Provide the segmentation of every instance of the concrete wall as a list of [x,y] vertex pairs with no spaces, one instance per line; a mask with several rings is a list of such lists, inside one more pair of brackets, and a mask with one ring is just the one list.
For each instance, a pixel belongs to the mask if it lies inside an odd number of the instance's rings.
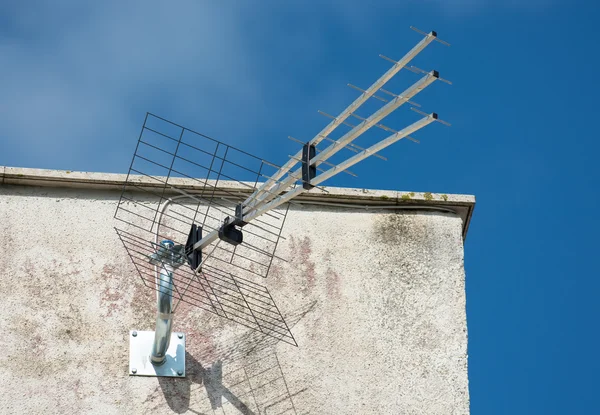
[[[0,323],[0,379],[1,413],[108,413],[291,414],[464,414],[469,412],[463,247],[464,220],[452,213],[419,211],[391,211],[306,205],[291,207],[277,254],[290,262],[277,262],[262,284],[267,285],[300,346],[296,347],[281,343],[219,317],[184,304],[175,315],[174,330],[187,333],[187,375],[185,379],[129,377],[128,373],[129,329],[153,330],[155,314],[155,293],[142,284],[112,226],[119,191],[88,188],[39,187],[4,183],[0,188],[0,237],[5,247],[0,255],[2,312]],[[462,197],[462,203],[472,207],[474,199]],[[427,205],[428,196],[416,204]]]

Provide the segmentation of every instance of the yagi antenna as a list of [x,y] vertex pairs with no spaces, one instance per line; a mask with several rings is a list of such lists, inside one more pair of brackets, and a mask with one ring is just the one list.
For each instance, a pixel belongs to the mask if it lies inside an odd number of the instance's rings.
[[[438,79],[439,75],[437,71],[431,71],[414,84],[381,108],[361,123],[314,157],[310,156],[311,149],[321,141],[321,137],[329,134],[366,100],[362,97],[368,97],[381,87],[378,81],[374,84],[353,103],[329,124],[323,131],[310,141],[296,157],[306,159],[306,153],[310,159],[310,165],[318,165],[321,160],[327,160],[339,151],[343,146],[350,143]],[[287,190],[296,183],[294,178],[289,176],[280,183],[266,182],[244,201],[242,211],[245,219],[252,219],[267,211],[284,203],[323,181],[337,173],[336,169],[332,168],[326,173],[315,177],[307,174],[303,176],[305,181],[304,185],[275,198],[275,195]],[[434,114],[430,114],[419,121],[365,150],[343,163],[347,168],[351,166],[399,140],[433,122],[438,117]],[[274,177],[279,179],[296,165],[293,159],[282,167]],[[201,248],[204,244],[211,243],[218,235],[209,233],[195,248]],[[302,173],[299,168],[294,175]],[[354,105],[359,101],[360,105]]]
[[[444,81],[435,70],[425,71],[408,64],[433,41],[449,45],[438,39],[436,32],[425,33],[412,27],[425,37],[398,61],[379,55],[393,64],[391,68],[366,89],[348,84],[361,94],[337,116],[318,111],[332,121],[307,142],[288,137],[303,146],[280,167],[232,146],[150,113],[146,116],[115,216],[122,224],[116,231],[144,284],[157,292],[156,331],[130,331],[130,375],[185,377],[185,333],[172,333],[173,316],[182,301],[286,343],[298,345],[268,288],[256,280],[267,276],[274,261],[286,261],[275,254],[284,226],[290,202],[315,188],[328,192],[320,184],[341,172],[356,176],[349,168],[371,156],[386,160],[380,151],[405,138],[417,142],[411,135],[433,122],[447,123],[439,119],[437,114],[418,111],[414,97],[437,80]],[[407,102],[422,118],[401,129],[390,128],[381,122]],[[418,74],[422,77],[399,94],[383,88],[403,68]],[[361,146],[354,142],[373,127],[385,131],[387,136],[371,145]],[[379,109],[365,117],[356,114],[371,97],[382,103]],[[331,137],[341,124],[350,129],[336,138]],[[351,150],[345,157],[331,158],[343,149]],[[351,117],[358,121],[352,123],[347,120]]]

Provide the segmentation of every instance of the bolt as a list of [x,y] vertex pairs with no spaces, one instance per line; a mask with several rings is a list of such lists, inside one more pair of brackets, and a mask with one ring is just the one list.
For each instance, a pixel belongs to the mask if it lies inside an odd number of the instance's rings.
[[184,375],[183,374],[183,371],[179,370],[178,372],[177,370],[177,374],[180,376]]
[[183,338],[184,334],[182,333],[178,333],[178,338],[181,339]]
[[137,373],[137,369],[136,368],[132,368],[132,370],[131,370],[133,374],[136,374]]
[[136,337],[137,335],[137,331],[133,331],[132,334],[133,337]]

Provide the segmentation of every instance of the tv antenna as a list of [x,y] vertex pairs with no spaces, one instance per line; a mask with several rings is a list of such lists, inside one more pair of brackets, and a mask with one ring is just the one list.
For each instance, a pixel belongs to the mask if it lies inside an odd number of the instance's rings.
[[[274,260],[285,261],[275,255],[289,207],[296,197],[320,185],[326,180],[342,172],[355,175],[349,168],[371,156],[383,159],[382,150],[404,138],[417,142],[411,135],[433,122],[447,123],[439,119],[437,113],[427,113],[415,108],[420,106],[412,101],[415,96],[436,81],[446,82],[436,70],[426,71],[407,65],[433,41],[449,45],[438,39],[435,31],[427,33],[410,27],[425,37],[398,61],[379,55],[394,65],[367,89],[348,84],[361,94],[336,117],[320,111],[332,121],[307,143],[291,137],[303,147],[281,167],[239,149],[150,113],[146,115],[115,216],[123,225],[115,229],[144,284],[157,292],[156,331],[131,330],[129,375],[185,377],[185,333],[172,333],[173,316],[182,301],[292,345],[297,343],[267,287],[255,281],[266,277]],[[422,118],[398,131],[383,124],[382,120],[407,102]],[[401,93],[391,92],[383,87],[403,68],[423,76]],[[370,146],[362,147],[354,142],[374,126],[390,134]],[[382,106],[366,118],[356,112],[370,99],[382,102]],[[332,157],[345,148],[352,154],[335,164]],[[343,125],[350,129],[337,139],[331,134]]]

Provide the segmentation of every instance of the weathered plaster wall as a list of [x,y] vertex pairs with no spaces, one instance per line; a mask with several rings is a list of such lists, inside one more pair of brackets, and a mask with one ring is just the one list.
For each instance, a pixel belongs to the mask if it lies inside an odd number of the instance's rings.
[[175,317],[174,330],[187,332],[187,379],[128,377],[128,337],[130,329],[153,330],[155,314],[154,293],[143,286],[115,233],[113,217],[119,193],[112,191],[0,185],[0,237],[5,247],[0,254],[2,313],[0,321],[0,389],[2,413],[105,413],[292,414],[464,414],[469,412],[462,220],[453,214],[415,211],[398,213],[306,205],[291,208],[277,253],[290,261],[277,263],[263,283],[268,286],[300,347],[278,343],[226,320],[183,304]]

